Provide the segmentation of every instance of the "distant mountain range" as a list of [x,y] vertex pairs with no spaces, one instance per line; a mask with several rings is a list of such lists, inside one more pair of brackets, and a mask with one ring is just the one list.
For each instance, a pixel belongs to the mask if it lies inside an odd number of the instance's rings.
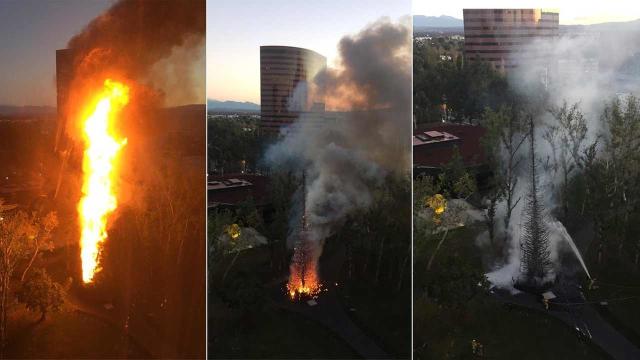
[[446,28],[450,28],[463,27],[463,20],[454,17],[443,15],[439,16],[435,16],[413,15],[413,27],[423,27]]
[[0,115],[5,116],[21,116],[44,115],[52,115],[56,114],[56,108],[51,106],[24,106],[4,105],[0,105]]
[[634,32],[640,30],[640,19],[624,22],[612,22],[602,23],[587,25],[560,25],[561,32],[597,32],[601,33],[614,32],[628,32],[632,31]]
[[250,102],[226,101],[221,101],[213,99],[207,99],[207,111],[242,111],[255,112],[260,111],[260,105]]

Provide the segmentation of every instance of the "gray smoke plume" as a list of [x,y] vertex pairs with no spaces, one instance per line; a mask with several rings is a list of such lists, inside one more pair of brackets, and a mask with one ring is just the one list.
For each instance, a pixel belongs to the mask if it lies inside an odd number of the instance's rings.
[[[537,144],[535,150],[537,158],[543,163],[554,156],[554,150],[549,142],[541,140],[547,127],[558,125],[557,121],[548,110],[553,107],[561,107],[564,101],[569,104],[578,103],[586,119],[587,135],[584,144],[589,144],[604,133],[600,117],[606,103],[623,94],[637,94],[640,88],[640,23],[636,21],[622,24],[604,24],[581,28],[577,27],[555,39],[536,40],[525,47],[519,60],[520,65],[508,74],[512,88],[536,104],[535,115]],[[513,279],[518,277],[520,269],[520,239],[522,206],[528,186],[527,171],[519,168],[519,181],[515,196],[523,199],[514,211],[508,228],[496,229],[496,233],[505,233],[510,241],[505,263],[496,264],[495,269],[486,276],[496,286],[511,288]],[[562,178],[549,167],[541,166],[539,170],[544,205],[548,210],[550,236],[551,256],[557,274],[559,267],[559,256],[564,251],[572,251],[572,241],[562,223],[553,217],[552,213],[561,203],[558,190]],[[504,204],[499,204],[497,218],[504,215]],[[527,147],[523,147],[520,156],[529,157]],[[540,99],[541,93],[546,93],[548,98]]]
[[87,94],[95,93],[95,89],[101,87],[103,80],[108,77],[127,81],[139,103],[149,103],[159,107],[166,104],[175,105],[182,105],[190,103],[203,103],[204,75],[205,0],[174,0],[160,1],[138,0],[119,0],[103,13],[90,22],[84,29],[69,41],[67,47],[72,51],[74,60],[73,77],[68,107],[72,117],[74,112],[85,104]]
[[[309,114],[300,117],[282,136],[281,140],[268,149],[265,158],[267,164],[275,170],[289,170],[306,173],[306,208],[312,240],[321,247],[323,241],[335,231],[353,210],[366,208],[372,204],[372,187],[382,183],[388,174],[408,174],[410,168],[411,94],[411,35],[408,18],[394,23],[388,19],[381,19],[355,35],[344,37],[339,45],[341,67],[337,69],[327,69],[318,74],[310,87],[314,101],[326,103],[328,108],[341,111]],[[297,223],[303,209],[292,215],[292,223]]]

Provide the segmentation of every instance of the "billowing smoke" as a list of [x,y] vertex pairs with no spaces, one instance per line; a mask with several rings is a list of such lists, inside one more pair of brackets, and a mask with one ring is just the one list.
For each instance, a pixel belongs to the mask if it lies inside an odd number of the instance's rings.
[[[106,76],[125,81],[132,89],[133,97],[138,99],[136,103],[158,106],[165,105],[180,105],[203,102],[204,72],[205,1],[199,0],[168,1],[121,0],[91,22],[67,44],[74,57],[74,71],[68,107],[71,117],[77,117],[82,106],[95,88],[101,86]],[[74,129],[70,128],[70,136],[74,137]]]
[[[540,194],[548,213],[548,227],[550,234],[551,257],[557,274],[560,269],[559,258],[563,251],[572,251],[573,243],[562,223],[552,216],[561,204],[559,189],[562,178],[558,172],[546,165],[557,153],[560,139],[555,139],[555,148],[543,138],[547,128],[559,125],[548,109],[560,107],[566,101],[569,105],[577,103],[586,120],[587,132],[584,145],[591,144],[599,136],[603,136],[603,124],[600,117],[607,102],[622,94],[636,93],[640,88],[640,55],[639,40],[640,24],[635,22],[623,24],[604,24],[589,28],[574,28],[555,39],[536,40],[523,49],[519,67],[510,71],[508,76],[513,89],[524,96],[533,106],[534,121],[536,125],[536,155],[539,165],[539,185],[543,187]],[[509,242],[505,262],[496,265],[495,270],[488,274],[489,281],[498,286],[509,288],[520,273],[520,247],[522,206],[529,188],[529,176],[526,165],[517,170],[519,179],[515,196],[522,199],[513,212],[508,228],[497,229],[496,233],[506,233]],[[523,146],[519,155],[526,159],[530,156],[528,146]],[[505,204],[499,204],[497,218],[503,218]],[[503,225],[501,221],[497,221],[498,226]],[[546,98],[541,98],[541,94],[546,94]]]
[[[130,88],[130,102],[119,116],[117,131],[129,140],[124,150],[128,161],[122,163],[121,169],[123,182],[117,186],[128,187],[122,191],[120,201],[129,202],[128,198],[134,195],[142,197],[143,193],[130,187],[149,179],[149,173],[156,171],[152,166],[158,164],[158,149],[171,131],[168,123],[173,122],[162,108],[169,106],[204,103],[204,42],[206,29],[205,0],[193,0],[152,1],[146,0],[121,0],[90,22],[81,32],[69,40],[68,47],[73,59],[73,71],[66,108],[68,114],[67,135],[77,143],[81,140],[81,125],[88,106],[107,78],[122,82]],[[182,126],[188,128],[185,120]]]
[[[301,117],[288,129],[280,141],[268,149],[264,160],[275,170],[290,170],[300,174],[304,169],[307,183],[305,200],[311,239],[321,249],[322,242],[335,231],[354,210],[366,208],[372,204],[372,188],[384,182],[385,176],[392,174],[407,174],[410,168],[411,43],[410,27],[406,18],[397,23],[382,18],[355,35],[344,37],[339,43],[340,68],[322,70],[310,86],[314,101],[327,103],[327,108],[338,111],[309,114]],[[303,208],[296,212],[294,207],[291,224],[298,223]],[[296,204],[301,200],[299,194],[292,199]]]
[[[84,30],[69,41],[68,48],[73,49],[78,63],[78,76],[84,76],[88,73],[115,71],[119,74],[138,81],[155,81],[149,77],[152,69],[160,60],[168,58],[182,48],[195,48],[203,46],[205,34],[205,2],[200,0],[160,1],[136,0],[121,0],[86,26]],[[190,57],[180,57],[181,63],[173,63],[169,66],[184,66],[198,60],[202,56],[193,52]]]

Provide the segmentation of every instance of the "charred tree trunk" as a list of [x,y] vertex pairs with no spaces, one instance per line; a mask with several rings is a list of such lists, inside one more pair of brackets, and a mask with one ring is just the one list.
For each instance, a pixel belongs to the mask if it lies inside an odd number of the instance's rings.
[[487,216],[486,223],[490,240],[491,245],[494,245],[495,232],[495,217],[496,213],[497,199],[496,197],[492,197],[490,200],[489,206],[487,210]]
[[551,265],[549,243],[549,234],[545,222],[545,210],[539,199],[537,183],[538,181],[536,169],[534,126],[533,119],[530,119],[530,174],[531,178],[530,191],[526,201],[524,212],[524,220],[521,239],[521,273],[527,286],[535,286],[543,283],[551,270]]
[[410,244],[408,251],[405,256],[402,262],[401,263],[401,267],[400,267],[398,284],[396,290],[396,291],[400,291],[402,287],[403,283],[403,280],[405,269],[407,266],[408,261],[411,257],[412,250],[412,246]]
[[384,249],[385,241],[385,237],[383,237],[381,243],[379,250],[376,268],[375,279],[374,281],[377,285],[379,280],[379,275],[382,261]]

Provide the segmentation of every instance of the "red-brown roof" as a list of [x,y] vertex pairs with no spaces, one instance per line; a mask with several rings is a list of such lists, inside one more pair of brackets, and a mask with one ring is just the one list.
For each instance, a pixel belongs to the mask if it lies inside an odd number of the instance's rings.
[[266,200],[266,194],[268,183],[268,179],[266,176],[253,174],[239,174],[227,174],[223,176],[208,176],[208,204],[211,206],[215,204],[233,205],[237,205],[246,200],[252,197],[257,205],[263,205]]
[[[485,159],[481,139],[485,135],[486,129],[478,125],[439,123],[434,123],[430,124],[425,124],[414,130],[413,162],[415,166],[440,167],[446,164],[451,160],[455,146],[457,146],[464,163],[468,166],[475,166],[483,164]],[[447,133],[454,136],[456,139],[423,144],[416,144],[415,135],[428,133],[430,132]]]

